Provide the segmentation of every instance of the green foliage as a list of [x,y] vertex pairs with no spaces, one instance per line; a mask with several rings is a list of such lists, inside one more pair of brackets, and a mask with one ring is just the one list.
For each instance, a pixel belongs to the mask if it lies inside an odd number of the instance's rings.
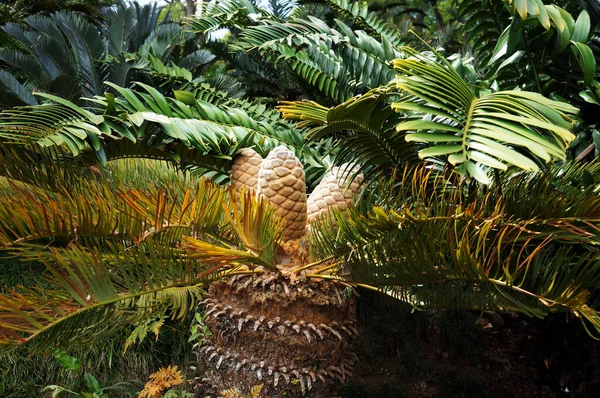
[[[148,63],[154,64],[153,55],[161,57],[161,61],[166,62],[187,38],[178,24],[172,23],[166,17],[159,23],[158,18],[161,8],[156,5],[139,6],[136,2],[128,6],[121,5],[109,10],[100,26],[86,19],[85,15],[70,11],[62,11],[49,15],[35,15],[27,17],[22,23],[10,22],[1,27],[3,32],[14,41],[5,46],[0,45],[0,62],[6,66],[0,75],[0,82],[7,94],[0,103],[2,107],[26,104],[38,104],[37,100],[30,95],[32,90],[51,93],[81,104],[80,96],[89,97],[103,93],[108,89],[103,83],[108,80],[120,85],[129,85],[134,77],[142,78]],[[132,58],[136,58],[135,63],[127,62]]]
[[[429,147],[418,152],[420,158],[447,156],[447,160],[459,173],[470,176],[485,184],[491,182],[480,165],[507,171],[507,164],[527,170],[537,171],[539,167],[531,158],[539,158],[546,162],[565,158],[566,147],[575,138],[570,131],[574,125],[573,117],[577,109],[567,104],[549,100],[539,94],[522,91],[503,91],[481,94],[479,98],[471,92],[470,88],[448,63],[441,67],[433,59],[406,48],[408,58],[394,61],[394,66],[400,74],[394,81],[398,89],[411,95],[392,105],[396,110],[409,111],[409,119],[395,127],[399,131],[410,131],[405,140],[428,143]],[[529,151],[533,154],[522,155],[522,151]]]
[[[338,155],[342,161],[359,161],[364,167],[373,166],[375,171],[380,173],[393,167],[397,167],[410,160],[409,153],[415,149],[402,141],[427,143],[427,147],[417,152],[420,158],[445,158],[457,172],[489,185],[490,180],[482,166],[504,170],[511,164],[526,170],[539,170],[538,163],[564,159],[567,145],[575,138],[571,133],[576,108],[564,103],[549,100],[536,93],[521,91],[506,91],[473,93],[472,89],[445,59],[436,54],[425,54],[403,47],[405,57],[391,62],[399,73],[390,86],[372,91],[358,98],[354,98],[328,110],[313,102],[285,103],[279,108],[284,117],[301,121],[301,126],[315,126],[310,134],[315,138],[345,130],[351,130]],[[392,108],[405,116],[394,126],[390,126]],[[399,98],[389,107],[381,104],[389,97]]]
[[[5,218],[0,234],[3,248],[43,263],[48,271],[47,286],[10,289],[0,297],[0,304],[5,314],[1,325],[6,337],[15,342],[33,339],[40,344],[34,347],[41,350],[53,347],[79,346],[83,341],[94,342],[128,324],[139,323],[143,319],[159,319],[159,325],[149,325],[155,329],[160,326],[162,316],[166,313],[173,319],[184,320],[202,293],[204,284],[219,275],[225,265],[252,263],[270,266],[279,234],[279,222],[269,208],[249,198],[241,203],[231,202],[227,191],[204,181],[191,185],[185,179],[178,185],[167,184],[174,179],[171,172],[165,170],[163,182],[168,188],[164,189],[157,185],[143,189],[127,188],[121,184],[111,188],[111,183],[88,182],[80,186],[65,186],[60,190],[52,192],[26,185],[4,184],[2,197],[6,200],[0,217]],[[187,239],[185,245],[181,237],[193,233],[195,237],[205,236],[205,240]],[[142,337],[143,332],[138,328],[131,339]],[[235,241],[239,247],[236,251],[231,248]],[[94,332],[89,334],[91,324]]]
[[[230,100],[206,86],[193,87],[200,99],[188,91],[175,91],[173,97],[166,97],[152,87],[138,82],[144,91],[135,91],[106,83],[118,93],[118,98],[109,93],[90,99],[100,107],[84,109],[54,96],[38,94],[60,104],[18,108],[0,114],[0,124],[3,130],[0,135],[7,142],[18,144],[33,144],[31,150],[38,151],[47,148],[58,147],[60,152],[67,151],[95,163],[93,153],[103,165],[110,160],[128,157],[143,157],[175,161],[181,166],[222,181],[227,178],[232,157],[239,148],[254,146],[263,153],[282,143],[289,145],[304,160],[312,166],[307,168],[308,179],[313,180],[325,171],[327,159],[320,154],[318,149],[305,148],[302,132],[285,123],[271,110],[259,104],[254,104],[241,100]],[[32,121],[36,124],[25,130],[19,127]],[[229,107],[240,104],[242,108],[236,109]],[[22,134],[13,134],[16,129]],[[58,160],[65,158],[62,153]]]
[[[466,46],[449,58],[423,40],[414,48],[403,45],[416,40],[359,1],[301,1],[297,9],[276,0],[265,10],[246,0],[203,2],[199,15],[186,22],[186,32],[155,7],[116,7],[99,29],[78,14],[66,13],[28,17],[23,26],[12,22],[3,27],[16,40],[0,51],[0,58],[12,68],[0,74],[8,98],[28,105],[4,111],[0,116],[0,171],[7,179],[0,182],[0,245],[12,254],[44,265],[47,285],[8,289],[0,296],[3,343],[35,342],[34,349],[45,350],[97,341],[109,333],[134,325],[124,351],[173,320],[185,321],[208,282],[242,270],[253,272],[258,265],[273,270],[282,225],[269,206],[249,197],[233,202],[227,190],[195,177],[211,177],[215,183],[227,182],[232,158],[240,148],[253,147],[263,156],[280,143],[291,148],[305,165],[310,186],[314,186],[332,162],[358,163],[374,191],[344,215],[335,212],[312,230],[311,247],[315,260],[331,261],[333,271],[349,266],[354,284],[368,284],[416,306],[514,311],[541,318],[552,312],[567,311],[584,320],[591,331],[600,331],[598,311],[598,165],[545,164],[564,160],[575,129],[596,138],[574,105],[599,103],[594,45],[588,45],[596,14],[534,1],[462,1],[456,18],[465,18]],[[423,36],[453,49],[451,22],[437,10],[433,16],[445,32]],[[113,162],[125,158],[148,158],[168,162],[176,167],[148,167],[147,163]],[[211,34],[226,27],[230,32],[223,41],[213,39]],[[337,278],[336,274],[307,274],[307,278]],[[194,335],[204,326],[201,316],[192,329]],[[101,389],[90,379],[90,390],[98,395]],[[280,99],[281,116],[270,106]],[[418,157],[428,159],[427,166],[416,166]]]
[[311,233],[311,248],[315,259],[331,259],[351,269],[353,280],[380,287],[393,296],[419,306],[438,308],[477,308],[483,310],[519,311],[533,317],[543,317],[553,311],[570,311],[596,332],[600,329],[597,307],[599,268],[596,254],[598,219],[597,181],[588,177],[596,174],[598,163],[557,167],[545,172],[516,174],[485,193],[472,192],[460,179],[419,168],[405,171],[398,186],[390,184],[382,186],[379,194],[361,198],[367,212],[349,211],[345,217],[337,213]]
[[143,342],[130,348],[127,352],[123,353],[124,342],[130,330],[110,336],[98,344],[90,347],[82,347],[70,352],[69,357],[74,358],[81,364],[82,370],[74,372],[64,369],[54,357],[32,354],[26,346],[0,352],[0,390],[5,398],[39,397],[44,386],[57,385],[72,391],[87,391],[85,373],[96,375],[102,386],[110,386],[129,380],[136,387],[133,391],[109,390],[109,397],[135,398],[143,385],[142,379],[162,366],[175,363],[184,369],[191,359],[190,347],[187,343],[186,325],[173,325],[170,321],[165,327],[169,331],[162,333],[158,342],[148,338]]

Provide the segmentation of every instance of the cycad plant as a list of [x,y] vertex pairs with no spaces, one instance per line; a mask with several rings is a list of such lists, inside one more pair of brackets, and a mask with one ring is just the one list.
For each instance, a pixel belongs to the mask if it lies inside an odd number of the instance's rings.
[[[162,8],[155,5],[139,6],[136,2],[126,6],[121,5],[109,10],[102,21],[97,24],[90,22],[84,14],[71,11],[62,11],[49,15],[31,15],[21,22],[13,21],[3,24],[0,29],[10,40],[6,46],[0,46],[0,88],[3,94],[0,103],[2,108],[26,104],[37,104],[39,99],[31,95],[32,91],[47,92],[80,104],[81,98],[104,93],[108,87],[103,84],[106,80],[122,86],[130,85],[134,79],[150,81],[146,74],[154,75],[172,58],[172,54],[186,38],[180,25],[169,21],[169,16],[159,21],[159,15]],[[198,60],[198,56],[189,53],[188,62]]]
[[[576,108],[527,91],[501,90],[466,83],[458,69],[438,53],[403,47],[399,34],[356,2],[323,1],[362,30],[338,20],[336,30],[319,20],[288,15],[278,18],[262,12],[253,13],[228,0],[189,24],[202,33],[226,26],[244,31],[235,45],[268,60],[279,59],[296,74],[289,77],[327,105],[305,100],[280,103],[279,114],[259,101],[231,98],[201,84],[166,94],[143,82],[134,90],[110,83],[111,92],[86,99],[86,108],[50,94],[40,94],[47,104],[12,109],[1,113],[0,245],[14,256],[43,263],[51,275],[44,288],[16,288],[0,296],[0,336],[3,344],[30,344],[34,349],[47,350],[94,342],[125,324],[154,325],[168,315],[178,320],[197,309],[202,326],[196,349],[203,373],[197,381],[198,396],[248,395],[257,390],[268,396],[332,396],[332,383],[346,378],[356,364],[350,346],[356,331],[352,293],[358,287],[377,290],[420,307],[522,312],[537,317],[560,311],[581,319],[592,335],[600,331],[598,292],[600,268],[597,257],[600,222],[598,164],[560,164],[573,137]],[[122,158],[150,158],[147,163]],[[308,56],[300,50],[306,45],[312,49]]]
[[[557,137],[569,141],[568,125],[574,109],[526,92],[497,93],[488,100],[496,109],[475,128],[464,118],[460,100],[443,104],[427,92],[429,79],[440,77],[463,93],[448,64],[431,62],[432,54],[419,55],[404,48],[405,59],[397,61],[400,78],[388,85],[330,109],[308,101],[282,104],[282,115],[303,121],[298,130],[268,111],[239,101],[247,110],[233,113],[226,99],[198,91],[207,101],[196,99],[192,93],[176,92],[172,99],[145,85],[145,93],[114,87],[119,96],[94,97],[97,107],[84,109],[52,96],[57,103],[3,112],[3,180],[0,207],[0,238],[4,249],[25,259],[43,262],[50,272],[49,288],[18,288],[1,296],[1,332],[4,344],[27,343],[38,349],[63,348],[96,340],[125,324],[150,324],[167,315],[180,320],[199,303],[205,327],[197,355],[204,371],[197,385],[198,395],[216,395],[234,389],[241,395],[262,384],[265,394],[331,396],[331,381],[344,380],[356,365],[350,350],[356,330],[351,295],[357,286],[379,290],[419,307],[514,311],[541,317],[562,310],[582,319],[591,334],[600,331],[597,309],[599,266],[596,256],[600,223],[596,164],[549,166],[544,161],[562,157],[566,148]],[[315,160],[336,131],[345,131],[358,148],[384,129],[385,142],[325,174],[310,174],[317,185],[308,196],[303,162],[321,167]],[[498,172],[487,174],[489,160],[468,159],[479,171],[473,174],[454,168],[444,147],[459,139],[472,147],[481,129],[492,135],[489,146],[505,146],[513,156],[498,159]],[[405,141],[413,133],[431,148],[441,148],[431,163],[420,164],[414,159],[419,148]],[[147,157],[173,161],[185,172],[143,163],[114,163],[121,157]],[[233,192],[194,176],[205,175],[226,182],[230,169]],[[537,172],[519,169],[522,157],[542,166]],[[555,156],[545,158],[534,143],[545,142]],[[307,125],[314,143],[297,144]],[[357,195],[365,171],[371,192]],[[409,166],[398,165],[403,150],[407,153],[413,152]],[[472,104],[487,100],[465,91]],[[486,186],[479,187],[474,178],[483,175]],[[519,146],[517,134],[533,143]],[[396,158],[377,156],[377,152],[397,154]],[[346,160],[351,152],[341,145]],[[272,119],[255,120],[263,114]]]

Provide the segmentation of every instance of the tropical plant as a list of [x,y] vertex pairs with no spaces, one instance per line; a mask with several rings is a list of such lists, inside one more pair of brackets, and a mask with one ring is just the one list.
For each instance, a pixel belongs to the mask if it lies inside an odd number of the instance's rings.
[[[31,91],[48,92],[81,104],[80,98],[104,93],[108,88],[103,82],[108,81],[124,86],[131,84],[134,79],[144,79],[147,73],[161,73],[160,63],[172,59],[171,54],[187,39],[179,24],[171,23],[168,18],[158,21],[161,8],[156,5],[140,6],[135,2],[129,6],[119,6],[110,11],[99,26],[87,20],[83,14],[64,10],[50,15],[35,15],[25,18],[23,22],[8,22],[2,28],[3,32],[14,40],[9,45],[0,49],[0,63],[5,67],[0,72],[0,82],[5,94],[0,106],[4,107],[26,104],[37,104],[38,100],[31,95]],[[187,63],[195,67],[203,54],[190,55]]]
[[[424,43],[422,52],[402,45],[409,40],[359,2],[317,1],[324,10],[341,18],[333,25],[308,15],[308,5],[277,16],[243,0],[205,4],[187,26],[204,35],[227,26],[233,37],[230,48],[255,61],[255,76],[277,66],[290,74],[266,93],[288,100],[306,96],[320,100],[282,102],[278,114],[259,100],[233,98],[193,80],[174,65],[156,64],[170,78],[186,80],[185,89],[164,93],[141,81],[134,90],[108,82],[111,92],[87,99],[82,107],[54,95],[39,94],[49,103],[7,110],[1,114],[0,246],[17,257],[42,262],[50,273],[46,287],[13,288],[0,296],[0,337],[5,344],[28,343],[36,351],[94,342],[126,325],[137,325],[129,343],[159,329],[165,318],[183,319],[198,306],[197,357],[205,372],[196,392],[245,397],[257,393],[300,396],[310,389],[312,396],[331,396],[331,383],[352,373],[354,361],[348,347],[356,334],[352,293],[356,287],[378,290],[419,307],[514,311],[537,317],[563,311],[581,319],[591,334],[600,333],[598,239],[600,228],[598,164],[563,163],[576,119],[576,107],[513,86],[482,82],[471,62],[459,56],[452,63]],[[115,161],[121,158],[150,158],[154,161]],[[359,192],[364,180],[371,192]],[[233,189],[217,185],[231,180]],[[330,155],[340,166],[331,168]]]
[[[297,378],[300,387],[327,394],[327,379],[345,377],[353,369],[344,344],[354,335],[353,307],[343,293],[348,287],[366,284],[418,305],[521,311],[539,317],[551,311],[571,311],[594,328],[600,328],[594,300],[597,283],[593,251],[598,220],[593,166],[561,168],[499,179],[485,192],[472,191],[464,180],[441,171],[406,169],[399,187],[380,182],[380,194],[364,196],[360,204],[368,209],[314,217],[309,255],[300,240],[308,214],[302,166],[288,149],[276,148],[250,169],[240,157],[238,169],[254,175],[259,201],[249,193],[233,197],[224,189],[178,172],[159,168],[150,187],[143,188],[144,168],[120,169],[90,180],[67,169],[46,173],[55,183],[42,185],[21,169],[5,168],[11,182],[3,185],[2,240],[6,250],[45,263],[51,273],[51,288],[14,290],[2,297],[4,341],[37,343],[38,349],[91,342],[123,325],[164,314],[184,318],[212,280],[226,280],[210,284],[209,297],[202,302],[210,335],[204,335],[199,359],[208,366],[204,385],[223,392],[234,382],[219,367],[244,368],[244,386],[258,385],[264,377],[273,377],[275,388],[298,392],[294,384],[279,385]],[[59,104],[24,108],[4,113],[2,139],[41,157],[44,163],[73,162],[90,152],[176,159],[182,165],[220,165],[223,175],[231,163],[223,155],[234,156],[232,144],[260,146],[270,136],[277,142],[284,136],[286,123],[276,126],[254,121],[247,113],[234,116],[183,91],[168,99],[146,85],[147,94],[114,87],[121,97],[94,98],[100,107],[86,110],[52,96]],[[461,111],[432,101],[417,84],[436,77],[461,87],[450,64],[434,64],[429,57],[404,49],[405,59],[396,62],[400,75],[392,85],[330,109],[304,102],[286,104],[283,113],[312,125],[339,118],[342,124],[328,123],[325,128],[360,131],[365,121],[385,121],[393,112],[383,98],[396,98],[396,108],[414,111],[399,133],[411,122],[414,130],[439,129],[439,133],[408,133],[396,146],[412,134],[452,137],[458,132],[449,123],[460,123]],[[525,115],[518,132],[531,139],[556,130],[541,115],[564,118],[571,111],[563,105],[523,92],[507,93],[481,130],[497,131],[505,102],[538,111]],[[359,176],[349,165],[341,175],[336,171],[314,190],[323,198],[323,187],[334,184],[339,191]],[[524,145],[522,157],[545,159],[532,145]],[[167,144],[188,151],[190,156],[174,157]],[[349,265],[351,280],[344,280],[336,275]],[[479,102],[467,88],[459,89],[471,103]],[[316,349],[327,365],[313,363]],[[578,203],[576,207],[555,207],[553,203]],[[94,334],[80,335],[90,325],[94,325]],[[335,207],[348,208],[351,198],[346,199]],[[37,113],[45,115],[42,122],[31,122]],[[563,183],[555,177],[561,173],[571,177]],[[7,159],[24,155],[18,152],[6,152]],[[467,130],[463,134],[469,143],[475,134]],[[129,134],[133,145],[120,146]],[[349,114],[365,118],[354,123]],[[509,158],[503,161],[519,166],[519,162]],[[555,143],[556,154],[566,149]],[[552,256],[552,266],[541,267]],[[441,147],[447,138],[435,138]],[[435,115],[433,119],[423,118],[422,113]]]

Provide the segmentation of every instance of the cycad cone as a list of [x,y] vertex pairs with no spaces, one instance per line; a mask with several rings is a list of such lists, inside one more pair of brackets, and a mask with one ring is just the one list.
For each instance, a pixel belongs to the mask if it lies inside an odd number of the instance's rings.
[[232,185],[237,193],[245,189],[249,191],[256,192],[256,188],[258,184],[258,176],[263,160],[261,156],[251,148],[246,148],[239,151],[232,164],[231,177]]
[[307,206],[307,218],[309,223],[316,221],[327,213],[331,208],[338,208],[341,210],[345,210],[350,206],[357,194],[360,185],[363,181],[364,177],[361,172],[352,179],[358,170],[347,163],[333,168],[325,175],[308,199]]
[[307,202],[305,176],[303,166],[293,153],[282,145],[272,150],[263,162],[258,174],[258,181],[257,194],[265,198],[275,206],[278,214],[286,220],[286,227],[283,237],[284,241],[300,238],[304,236],[307,218]]
[[[352,371],[355,358],[348,350],[356,332],[355,307],[350,295],[344,293],[348,288],[347,283],[331,280],[306,278],[303,273],[296,274],[293,270],[308,263],[308,246],[304,237],[307,218],[307,201],[303,167],[293,153],[284,147],[277,147],[261,162],[256,152],[244,149],[234,161],[232,172],[232,184],[237,189],[254,189],[253,181],[257,181],[255,192],[271,202],[287,223],[276,272],[266,271],[259,275],[238,275],[211,285],[208,296],[202,303],[202,310],[206,313],[205,324],[211,333],[206,335],[197,355],[204,369],[202,381],[197,387],[197,397],[332,397],[335,382],[344,380]],[[357,179],[346,189],[349,168],[342,166],[329,172],[308,200],[315,208],[310,219],[315,220],[324,215],[331,206],[345,209],[349,204],[363,176]]]

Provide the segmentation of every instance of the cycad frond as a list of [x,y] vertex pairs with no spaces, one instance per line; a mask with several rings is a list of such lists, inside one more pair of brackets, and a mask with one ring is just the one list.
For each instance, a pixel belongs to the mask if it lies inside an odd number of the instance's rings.
[[[193,307],[193,303],[201,294],[205,283],[245,264],[272,267],[282,224],[268,204],[252,196],[244,197],[240,209],[227,189],[202,180],[195,185],[167,174],[168,188],[161,188],[154,182],[144,189],[126,188],[121,184],[126,181],[136,185],[141,183],[132,171],[113,169],[114,181],[86,182],[51,192],[25,185],[4,183],[0,187],[0,243],[3,249],[43,263],[51,276],[43,288],[18,288],[0,296],[0,344],[21,343],[40,338],[40,349],[97,340],[120,327],[167,311],[175,318],[183,318]],[[161,179],[164,174],[157,170],[156,176]]]
[[[312,101],[290,102],[282,102],[278,109],[286,119],[298,120],[300,127],[312,127],[307,137],[312,140],[319,140],[326,136],[333,135],[338,138],[344,137],[338,143],[339,151],[336,156],[336,163],[344,163],[348,162],[360,165],[357,169],[357,174],[361,172],[371,175],[388,175],[394,169],[401,168],[408,163],[415,164],[418,160],[416,155],[417,149],[416,145],[406,141],[406,134],[396,131],[396,125],[401,119],[390,106],[391,99],[403,96],[390,85],[372,90],[361,96],[352,98],[332,108],[326,108]],[[372,177],[369,182],[376,182]]]
[[[470,194],[458,177],[435,174],[424,168],[406,171],[399,186],[382,185],[380,195],[370,201],[377,204],[365,215],[355,210],[343,215],[339,214],[312,231],[311,248],[317,258],[332,259],[351,268],[353,281],[378,286],[416,305],[504,310],[516,310],[540,318],[553,311],[569,311],[585,319],[600,333],[598,300],[600,273],[597,251],[600,243],[600,202],[595,192],[597,184],[574,186],[569,177],[598,170],[598,164],[558,168],[550,172],[531,173],[516,179],[507,179],[503,188],[476,195]],[[574,205],[559,209],[555,205],[565,202]],[[525,206],[529,209],[534,214],[523,214]]]
[[200,16],[188,19],[186,23],[191,31],[195,33],[201,33],[206,34],[227,27],[235,27],[236,23],[242,20],[247,20],[248,15],[260,13],[269,15],[265,11],[255,7],[248,0],[227,0],[215,3],[207,2],[202,4],[202,8],[200,11]]
[[537,162],[564,159],[567,145],[576,137],[570,132],[575,123],[572,117],[578,111],[573,106],[548,99],[539,94],[525,91],[503,91],[476,96],[465,81],[456,73],[446,61],[441,66],[436,60],[408,48],[403,48],[409,58],[394,60],[393,65],[400,74],[394,81],[398,89],[411,95],[392,106],[397,110],[410,112],[410,120],[399,124],[396,130],[409,132],[405,138],[409,141],[428,143],[429,147],[420,151],[418,156],[425,158],[444,156],[460,173],[471,176],[484,183],[490,182],[480,165],[505,170],[509,164],[528,170],[539,170]]
[[403,46],[403,40],[399,31],[393,26],[380,19],[378,15],[370,11],[368,2],[345,0],[299,0],[298,4],[325,4],[340,13],[346,19],[355,22],[368,33],[373,35],[377,35],[381,41],[386,41],[398,47]]
[[46,243],[55,241],[59,244],[90,238],[101,238],[106,240],[127,241],[138,243],[151,236],[160,234],[163,230],[178,229],[180,233],[195,231],[200,234],[204,231],[215,232],[222,221],[223,213],[222,204],[226,199],[227,193],[204,180],[192,185],[187,181],[182,181],[166,188],[126,189],[112,186],[110,182],[80,182],[79,186],[69,185],[58,188],[55,193],[38,188],[4,181],[0,186],[1,195],[0,202],[0,243],[4,248],[26,245],[30,243]]
[[[72,79],[76,86],[68,88],[75,94],[74,100],[83,95],[90,96],[102,92],[102,83],[98,69],[94,63],[103,56],[104,48],[103,39],[96,26],[89,22],[80,14],[67,11],[55,12],[52,16],[40,16],[36,15],[25,18],[26,26],[15,23],[6,24],[2,29],[22,44],[28,53],[24,56],[10,51],[4,51],[0,57],[5,58],[17,68],[26,73],[27,79],[36,83],[37,89],[42,90],[49,90],[53,83],[59,84],[61,76],[68,76]],[[61,87],[56,87],[57,90],[65,90]]]
[[263,54],[270,55],[278,60],[286,60],[300,77],[327,96],[337,100],[344,100],[364,89],[387,84],[394,77],[389,62],[400,55],[398,50],[386,40],[378,41],[363,31],[354,31],[341,21],[336,21],[338,31],[329,27],[325,22],[309,16],[306,20],[294,19],[284,23],[266,20],[262,24],[245,29],[238,42],[232,48],[247,51],[258,51]]
[[[245,101],[226,101],[213,96],[221,107],[198,99],[190,92],[175,91],[175,98],[166,97],[153,88],[142,83],[137,84],[146,92],[138,92],[107,83],[117,91],[119,97],[108,94],[104,97],[96,97],[91,100],[100,105],[98,109],[83,109],[65,100],[46,94],[42,95],[60,104],[18,108],[3,112],[0,116],[0,136],[7,142],[23,145],[35,144],[30,148],[55,146],[76,156],[94,151],[101,162],[126,157],[145,157],[174,160],[184,166],[202,167],[224,177],[228,174],[230,161],[237,149],[256,145],[263,153],[283,142],[294,149],[302,158],[305,152],[316,166],[322,162],[322,156],[304,148],[303,134],[284,122],[272,123],[257,115],[275,115],[263,106],[246,104],[246,108],[258,117],[254,118],[243,109],[228,107]],[[317,166],[318,172],[326,168]]]
[[48,288],[18,288],[0,296],[0,344],[24,343],[33,340],[35,349],[46,350],[59,347],[81,346],[82,342],[91,343],[122,327],[150,316],[155,312],[169,308],[173,314],[186,314],[200,296],[202,286],[220,266],[206,267],[196,260],[177,258],[170,248],[148,243],[142,246],[128,248],[122,244],[104,244],[102,249],[85,249],[75,245],[67,250],[50,249],[51,254],[45,261],[51,276],[47,282]]

